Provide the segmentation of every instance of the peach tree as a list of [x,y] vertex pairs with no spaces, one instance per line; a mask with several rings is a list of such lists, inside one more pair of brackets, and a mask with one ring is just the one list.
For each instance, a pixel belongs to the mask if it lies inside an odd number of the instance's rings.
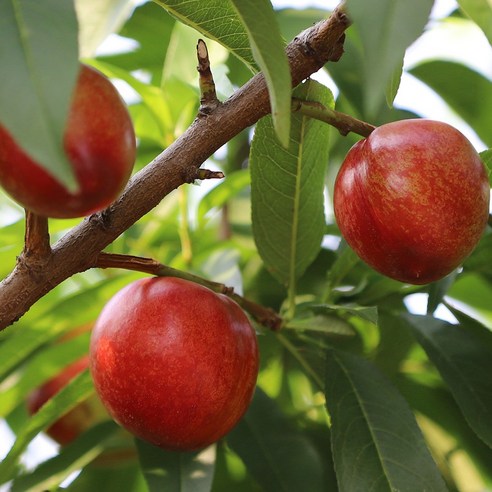
[[[459,0],[450,15],[435,17],[432,0],[344,0],[331,10],[282,8],[267,0],[158,0],[152,1],[98,0],[8,0],[0,3],[0,165],[33,192],[43,191],[36,172],[20,171],[20,158],[6,146],[7,135],[61,188],[77,194],[80,183],[63,142],[81,60],[110,79],[125,99],[136,136],[136,158],[132,176],[119,196],[108,207],[81,218],[48,218],[15,202],[15,188],[0,191],[0,409],[2,421],[0,483],[6,490],[211,491],[469,491],[492,488],[492,236],[488,214],[492,97],[491,66],[492,16],[489,0]],[[125,433],[104,411],[92,423],[80,406],[97,397],[87,362],[32,413],[27,406],[32,395],[78,361],[87,359],[91,330],[108,300],[130,283],[154,276],[182,278],[232,299],[246,313],[256,332],[260,364],[254,395],[244,416],[224,437],[203,449],[171,452]],[[441,105],[474,141],[473,158],[479,187],[460,188],[465,179],[448,180],[447,150],[454,167],[462,162],[444,139],[425,138],[428,154],[439,155],[426,184],[426,197],[405,250],[410,256],[439,219],[449,244],[461,244],[473,222],[473,244],[451,262],[452,269],[430,283],[406,283],[384,276],[360,259],[342,235],[333,211],[334,181],[349,150],[378,127],[401,120],[443,117],[430,105],[423,111],[402,106],[397,98],[401,81],[416,80],[439,96]],[[446,45],[436,57],[403,63],[411,45],[444,32],[473,37],[484,65],[478,67]],[[367,204],[369,188],[353,193],[359,215],[369,213],[356,240],[377,245],[378,254],[402,265],[387,241],[406,224],[396,216],[380,225],[381,237],[368,223],[378,215]],[[77,418],[89,423],[54,454],[31,461],[41,434],[78,408]],[[391,184],[374,178],[371,187],[390,186],[394,201],[407,174],[391,172]],[[107,106],[87,101],[96,141],[100,117]],[[460,208],[459,227],[451,207],[459,208],[463,197],[477,213],[468,224]],[[438,236],[424,255],[428,263],[440,253]],[[212,354],[221,354],[221,336],[208,337]],[[48,209],[65,206],[58,196],[46,195]],[[191,293],[184,314],[199,320]],[[223,359],[209,356],[219,373]],[[115,150],[107,136],[105,149]],[[439,215],[440,202],[449,207]],[[68,216],[61,208],[52,215]]]

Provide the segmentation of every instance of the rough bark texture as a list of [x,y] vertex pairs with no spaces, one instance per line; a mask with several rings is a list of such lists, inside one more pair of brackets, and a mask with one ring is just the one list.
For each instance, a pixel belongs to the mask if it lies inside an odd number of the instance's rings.
[[[268,92],[263,75],[258,73],[229,99],[207,115],[200,115],[183,135],[132,178],[121,197],[107,209],[89,217],[75,227],[54,245],[49,255],[44,254],[40,257],[22,252],[12,273],[0,283],[0,329],[5,328],[20,318],[39,299],[70,276],[96,266],[99,253],[133,224],[157,205],[168,194],[182,184],[193,181],[201,164],[219,148],[244,129],[252,125],[270,111]],[[287,50],[294,87],[329,61],[337,61],[343,53],[344,30],[350,25],[342,4],[328,19],[303,32],[288,45]]]

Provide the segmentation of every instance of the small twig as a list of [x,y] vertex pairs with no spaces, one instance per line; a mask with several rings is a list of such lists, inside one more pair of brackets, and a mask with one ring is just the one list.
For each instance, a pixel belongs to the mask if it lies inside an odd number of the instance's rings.
[[221,171],[214,171],[206,169],[199,168],[196,172],[196,179],[200,180],[213,179],[223,179],[225,176],[223,172]]
[[197,69],[199,73],[199,82],[201,97],[200,101],[201,105],[199,110],[201,114],[209,114],[221,104],[217,97],[214,80],[210,68],[210,64],[207,47],[205,43],[202,39],[198,39],[197,52],[198,64]]
[[211,281],[193,274],[164,265],[153,259],[127,255],[105,253],[101,252],[98,256],[94,267],[103,268],[116,268],[142,272],[157,276],[163,276],[175,277],[190,281],[206,287],[217,293],[223,294],[234,300],[260,324],[274,331],[280,330],[283,320],[274,310],[264,307],[235,293],[233,288],[221,283]]
[[345,137],[350,131],[365,137],[369,136],[376,127],[370,124],[352,117],[346,114],[331,109],[318,102],[301,100],[293,97],[292,102],[292,109],[295,113],[297,111],[305,115],[320,120],[329,124],[338,129],[340,133]]
[[48,225],[48,219],[33,213],[33,212],[26,210],[25,242],[23,253],[24,258],[46,259],[51,253],[50,239]]

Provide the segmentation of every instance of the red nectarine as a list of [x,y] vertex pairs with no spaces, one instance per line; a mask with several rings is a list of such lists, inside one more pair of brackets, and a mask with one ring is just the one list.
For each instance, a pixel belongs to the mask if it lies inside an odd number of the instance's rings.
[[126,105],[111,82],[99,72],[85,65],[81,65],[64,136],[64,147],[69,161],[72,165],[79,188],[75,193],[71,192],[29,156],[16,142],[5,128],[0,125],[0,183],[7,193],[22,206],[39,215],[60,218],[69,218],[85,216],[104,208],[114,201],[127,183],[135,160],[136,146],[134,130]]
[[255,387],[258,369],[258,353],[256,336],[248,319],[239,306],[229,298],[189,281],[176,278],[163,277],[141,279],[125,287],[110,300],[101,313],[92,332],[90,353],[93,380],[100,398],[113,418],[131,433],[155,445],[172,450],[193,450],[202,448],[218,440],[232,429],[248,408]]
[[472,251],[481,237],[488,219],[490,189],[487,175],[479,156],[465,136],[450,125],[440,122],[423,120],[405,120],[384,125],[373,131],[369,137],[358,142],[348,153],[337,176],[334,193],[334,209],[337,222],[343,236],[356,253],[373,268],[386,276],[408,283],[425,284],[442,278],[458,267]]

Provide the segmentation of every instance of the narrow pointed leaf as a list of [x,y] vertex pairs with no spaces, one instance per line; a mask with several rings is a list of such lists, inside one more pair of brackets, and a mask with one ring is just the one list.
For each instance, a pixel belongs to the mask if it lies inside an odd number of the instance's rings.
[[392,80],[404,57],[405,51],[410,45],[422,32],[428,20],[433,4],[433,0],[417,0],[410,2],[406,0],[378,0],[370,2],[363,0],[347,0],[348,12],[354,23],[354,27],[359,34],[364,51],[363,63],[366,117],[372,118],[376,115],[385,97],[385,90],[388,86],[395,85]]
[[490,44],[492,45],[492,0],[457,0],[460,7],[482,30],[486,36]]
[[58,455],[42,463],[34,470],[30,473],[17,477],[12,485],[11,492],[33,492],[41,490],[50,490],[56,487],[72,473],[83,467],[89,463],[103,451],[105,442],[119,429],[116,423],[108,420],[97,425],[89,430],[67,446],[61,449]]
[[[280,282],[287,285],[293,285],[315,258],[320,248],[325,226],[323,189],[329,149],[329,125],[296,113],[292,115],[292,124],[289,149],[283,148],[276,138],[271,118],[266,117],[258,122],[252,144],[250,158],[252,186],[252,218],[255,240],[260,254],[267,267]],[[329,89],[314,81],[310,81],[295,90],[296,97],[317,101],[327,106],[332,106],[333,99]]]
[[488,446],[492,448],[492,428],[489,424],[492,420],[492,380],[490,376],[492,372],[492,334],[483,326],[482,333],[478,333],[476,327],[472,327],[474,331],[428,316],[407,315],[407,319],[417,339],[426,352],[429,358],[436,367],[447,384],[452,394],[470,426],[475,432]]
[[70,105],[71,96],[79,69],[77,37],[78,33],[77,22],[74,6],[72,1],[49,0],[34,2],[26,0],[5,0],[0,3],[0,17],[1,21],[0,36],[0,67],[0,123],[6,127],[17,142],[30,156],[66,186],[72,189],[76,188],[74,176],[63,147],[63,135]]
[[288,146],[289,142],[291,101],[291,95],[292,89],[289,65],[285,51],[284,44],[273,8],[269,0],[250,0],[246,3],[242,0],[231,0],[235,7],[248,33],[253,55],[265,77],[269,93],[273,123],[277,136],[284,147]]
[[36,435],[78,404],[85,399],[94,391],[91,376],[88,371],[85,371],[73,379],[73,380],[51,399],[41,407],[39,411],[28,420],[25,426],[17,436],[17,438],[9,452],[0,465],[0,484],[5,482],[11,479],[17,463],[21,455],[31,441]]
[[487,169],[489,176],[489,181],[490,181],[492,174],[492,149],[488,149],[480,153],[480,156],[482,161],[485,165]]
[[366,360],[347,353],[331,350],[327,352],[326,371],[326,397],[327,407],[332,419],[332,448],[340,491],[361,492],[372,490],[380,492],[387,491],[413,492],[419,490],[432,492],[445,491],[446,487],[431,456],[414,416],[405,400],[384,376],[371,364]]
[[179,452],[167,451],[137,439],[135,441],[142,470],[148,486],[149,492],[158,492],[162,491],[171,492],[209,492],[213,480],[215,456],[215,447],[209,447],[199,453],[195,452]]
[[4,387],[0,393],[0,417],[5,417],[11,413],[19,404],[23,403],[28,394],[36,388],[63,371],[66,366],[88,353],[88,341],[87,337],[77,337],[64,343],[60,343],[39,351],[31,356],[28,364],[19,371],[20,375],[16,375],[14,384],[10,385],[3,385]]
[[252,404],[243,418],[228,436],[227,441],[231,448],[243,461],[249,472],[266,492],[296,492],[303,490],[314,492],[325,490],[322,477],[322,464],[316,450],[307,437],[291,426],[274,401],[257,388]]
[[192,27],[205,36],[220,43],[235,55],[254,71],[256,66],[249,44],[247,32],[239,16],[233,6],[231,2],[222,0],[208,0],[204,2],[200,0],[153,0],[158,4],[168,11],[173,16],[183,23]]
[[108,35],[118,31],[126,20],[134,7],[132,0],[75,0],[75,4],[80,25],[80,33],[79,37],[81,58],[86,58],[94,56],[96,50]]

